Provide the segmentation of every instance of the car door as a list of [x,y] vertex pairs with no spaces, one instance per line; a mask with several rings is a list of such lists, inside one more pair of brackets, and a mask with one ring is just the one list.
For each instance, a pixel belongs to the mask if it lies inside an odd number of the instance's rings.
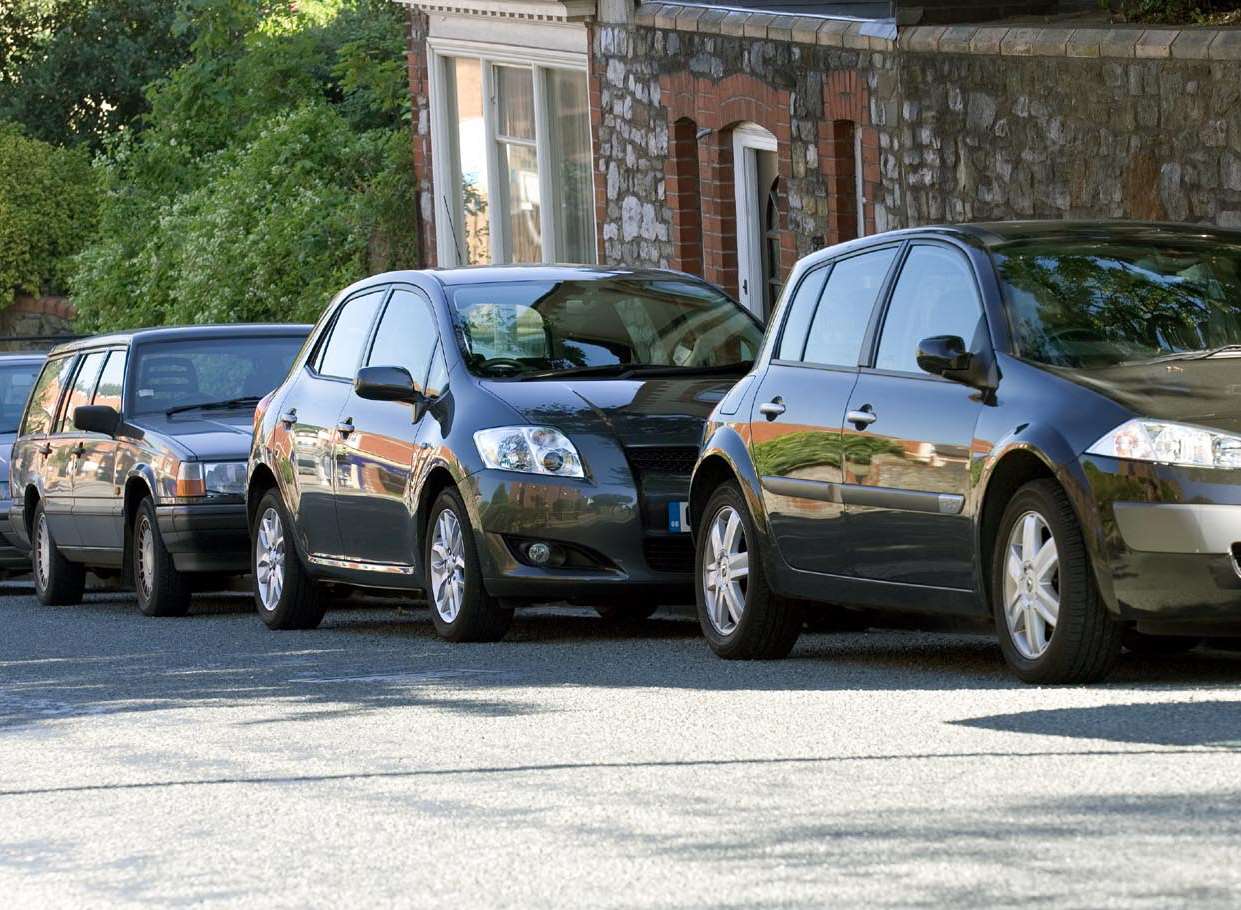
[[360,291],[339,305],[330,325],[321,336],[307,363],[280,404],[281,412],[278,418],[291,431],[294,466],[296,529],[306,552],[320,556],[341,556],[342,548],[334,496],[334,450],[339,416],[351,392],[352,382],[370,337],[373,323],[387,293],[385,285]]
[[[123,551],[123,501],[117,475],[118,440],[100,433],[79,434],[78,453],[73,485],[74,517],[80,533],[82,547]],[[91,404],[111,407],[121,414],[127,352],[123,349],[114,349],[107,352],[90,400]]]
[[845,552],[844,513],[840,492],[842,480],[842,424],[849,398],[857,379],[860,354],[875,308],[900,247],[894,243],[849,256],[806,274],[795,290],[773,360],[760,382],[751,421],[751,456],[761,480],[765,505],[775,542],[786,562],[796,569],[842,575],[850,565]]
[[[336,504],[344,555],[353,560],[373,564],[414,565],[415,535],[408,498],[420,421],[410,404],[364,400],[351,392],[340,417],[336,450]],[[398,366],[407,369],[418,386],[425,390],[433,356],[439,338],[431,302],[421,291],[398,285],[387,301],[365,362],[369,366]]]
[[[12,480],[24,486],[33,481],[39,490],[52,534],[57,541],[68,540],[73,533],[71,514],[71,478],[67,478],[70,447],[57,437],[56,428],[66,390],[72,379],[78,360],[76,353],[51,358],[45,365],[33,390],[25,411],[20,431],[21,439],[15,447]],[[34,516],[26,514],[27,522]]]
[[849,415],[844,432],[846,457],[844,498],[847,505],[850,548],[856,574],[867,579],[961,589],[974,588],[972,523],[962,512],[970,485],[970,462],[975,429],[983,407],[981,394],[975,389],[923,372],[916,363],[919,341],[935,335],[958,335],[975,354],[989,342],[977,281],[971,263],[961,251],[947,243],[919,242],[910,245],[886,310],[871,366],[863,368],[849,402]]
[[74,487],[79,464],[83,454],[86,434],[76,429],[73,418],[76,407],[89,404],[99,375],[107,355],[106,351],[91,351],[80,357],[69,388],[56,419],[54,432],[49,441],[50,451],[47,458],[45,476],[45,510],[48,515],[50,528],[58,544],[70,548],[85,546],[82,529],[74,514]]

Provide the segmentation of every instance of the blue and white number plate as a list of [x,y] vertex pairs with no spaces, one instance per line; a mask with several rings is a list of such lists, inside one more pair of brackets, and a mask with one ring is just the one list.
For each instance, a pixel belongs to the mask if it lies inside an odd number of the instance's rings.
[[687,533],[691,530],[688,513],[688,502],[668,502],[668,530],[675,533]]

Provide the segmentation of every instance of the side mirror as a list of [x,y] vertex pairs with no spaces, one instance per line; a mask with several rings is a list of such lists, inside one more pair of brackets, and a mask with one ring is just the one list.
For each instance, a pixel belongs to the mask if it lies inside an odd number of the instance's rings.
[[919,367],[930,374],[961,380],[963,377],[948,375],[955,373],[960,374],[970,369],[972,356],[966,349],[964,340],[958,336],[932,336],[919,342],[916,359]]
[[116,409],[110,406],[102,405],[84,405],[75,408],[73,414],[73,422],[76,429],[80,431],[101,433],[111,437],[116,435],[120,425],[120,416]]
[[359,370],[354,383],[354,391],[360,398],[378,401],[389,401],[405,403],[419,407],[427,402],[424,393],[405,368],[396,366],[368,366]]

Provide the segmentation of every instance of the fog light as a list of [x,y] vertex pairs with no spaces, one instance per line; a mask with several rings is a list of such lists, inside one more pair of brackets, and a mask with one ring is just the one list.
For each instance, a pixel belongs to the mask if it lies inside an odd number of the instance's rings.
[[552,554],[551,548],[547,543],[537,542],[529,545],[526,552],[528,558],[534,565],[544,565],[548,563]]

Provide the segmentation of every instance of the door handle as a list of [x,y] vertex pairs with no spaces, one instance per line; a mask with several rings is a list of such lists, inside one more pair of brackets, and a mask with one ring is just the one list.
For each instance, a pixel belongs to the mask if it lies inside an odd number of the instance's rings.
[[786,407],[781,397],[777,397],[770,402],[764,403],[759,406],[759,411],[770,421],[781,415],[786,411]]
[[846,421],[853,424],[860,431],[872,424],[878,419],[871,406],[868,404],[857,410],[849,410],[846,416]]
[[341,437],[346,437],[352,434],[355,428],[352,419],[350,418],[337,424],[337,430]]
[[279,421],[286,426],[292,426],[297,420],[297,412],[295,408],[287,411],[280,415]]
[[52,447],[49,443],[45,443],[38,451],[39,455],[46,457],[50,455],[52,451]]
[[73,449],[72,454],[76,457],[80,457],[85,454],[86,448],[84,443],[80,443]]

